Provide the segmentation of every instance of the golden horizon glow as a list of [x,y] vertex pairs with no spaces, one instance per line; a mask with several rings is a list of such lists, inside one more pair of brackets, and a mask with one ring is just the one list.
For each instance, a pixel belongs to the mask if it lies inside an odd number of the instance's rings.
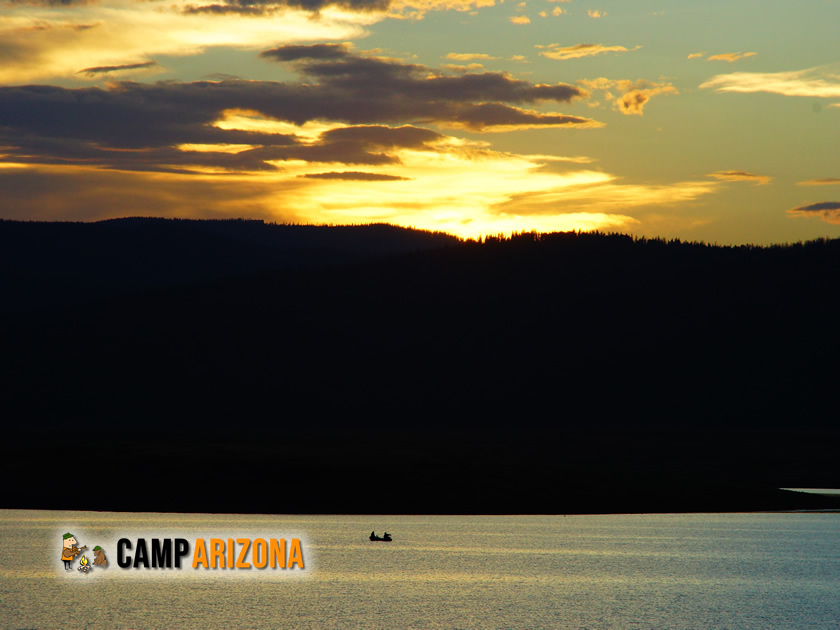
[[639,234],[729,243],[797,241],[839,233],[836,158],[840,109],[840,71],[830,3],[815,5],[808,15],[780,3],[765,6],[761,17],[768,25],[802,25],[794,36],[780,41],[769,29],[721,31],[721,20],[751,25],[751,10],[734,3],[723,16],[720,7],[690,0],[685,11],[661,6],[652,0],[587,7],[571,1],[421,0],[312,0],[241,3],[234,0],[14,0],[3,3],[0,31],[0,218],[96,220],[126,214],[201,217],[245,217],[330,224],[380,221],[474,237],[510,232],[591,229],[630,230]]

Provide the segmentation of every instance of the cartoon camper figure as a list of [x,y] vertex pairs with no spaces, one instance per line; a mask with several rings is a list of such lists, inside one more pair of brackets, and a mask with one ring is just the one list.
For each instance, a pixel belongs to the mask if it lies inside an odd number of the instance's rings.
[[73,559],[85,549],[87,549],[86,546],[79,548],[77,545],[77,541],[73,535],[68,532],[63,535],[63,549],[61,558],[65,566],[65,570],[70,570]]

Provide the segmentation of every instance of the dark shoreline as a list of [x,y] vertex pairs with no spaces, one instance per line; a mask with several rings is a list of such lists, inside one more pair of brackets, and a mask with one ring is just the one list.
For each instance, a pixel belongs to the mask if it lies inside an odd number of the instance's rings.
[[729,515],[748,514],[840,514],[840,507],[821,509],[786,509],[716,511],[688,511],[672,512],[668,511],[640,512],[606,512],[532,513],[497,513],[491,512],[474,514],[470,513],[446,513],[436,512],[394,513],[386,512],[352,513],[316,512],[296,513],[234,512],[211,512],[149,511],[133,511],[102,509],[64,509],[21,507],[2,507],[0,511],[25,511],[48,512],[63,511],[79,513],[112,514],[158,514],[170,516],[186,515],[227,516],[461,516],[465,517],[524,516],[555,516],[559,517],[580,516],[676,515],[725,514]]

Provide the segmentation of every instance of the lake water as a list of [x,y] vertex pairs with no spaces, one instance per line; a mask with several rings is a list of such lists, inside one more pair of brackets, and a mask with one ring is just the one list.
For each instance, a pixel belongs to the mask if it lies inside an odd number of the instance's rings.
[[[0,510],[0,627],[192,627],[533,629],[546,628],[840,628],[840,514],[823,513],[566,516],[252,516],[95,513]],[[118,538],[162,538],[168,536],[190,539],[235,536],[300,538],[305,569],[250,570],[192,570],[190,558],[183,570],[119,569],[115,549]],[[59,558],[63,532],[72,532],[82,545],[102,545],[110,565],[85,573],[65,570]],[[393,534],[392,543],[367,541],[371,529]]]

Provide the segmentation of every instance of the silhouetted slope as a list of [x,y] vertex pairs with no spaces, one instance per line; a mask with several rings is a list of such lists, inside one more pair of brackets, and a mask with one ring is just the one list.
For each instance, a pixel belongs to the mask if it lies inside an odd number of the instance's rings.
[[[838,435],[835,398],[840,307],[840,241],[824,241],[779,248],[730,248],[574,233],[497,239],[359,263],[256,274],[134,294],[8,320],[2,331],[5,356],[1,404],[20,425],[37,427],[37,434],[23,432],[8,472],[23,467],[36,471],[12,492],[14,505],[57,506],[61,499],[37,473],[52,474],[67,453],[49,436],[72,433],[105,444],[89,467],[73,468],[75,483],[105,486],[106,507],[227,511],[414,512],[549,512],[768,509],[834,505],[831,500],[776,492],[777,487],[840,486],[834,451]],[[125,492],[136,484],[152,489],[139,496]]]
[[4,297],[0,312],[25,312],[35,307],[52,306],[68,302],[76,303],[119,292],[200,281],[292,267],[343,263],[456,243],[457,239],[446,234],[406,229],[388,225],[342,226],[275,225],[256,220],[184,220],[141,218],[126,218],[90,223],[59,223],[0,221],[0,292]]

